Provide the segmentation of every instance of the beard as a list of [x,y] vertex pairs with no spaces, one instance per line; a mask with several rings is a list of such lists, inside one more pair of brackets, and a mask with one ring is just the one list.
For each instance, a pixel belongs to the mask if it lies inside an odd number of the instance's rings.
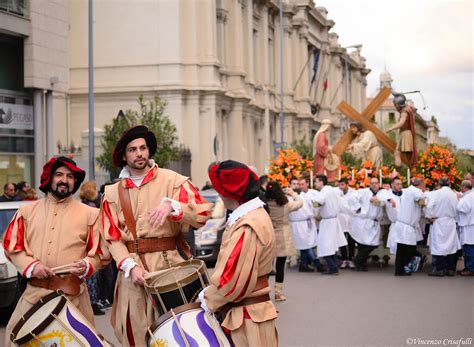
[[[69,197],[72,193],[72,192],[67,185],[62,184],[57,186],[56,189],[52,190],[52,194],[57,197],[57,198],[62,199]],[[60,187],[64,187],[62,186],[67,187],[67,190],[65,191],[59,191]]]
[[[141,170],[147,167],[148,163],[148,159],[146,158],[140,158],[138,161],[138,159],[132,162],[127,162],[127,164],[130,168],[134,169]],[[141,159],[141,163],[140,161]]]

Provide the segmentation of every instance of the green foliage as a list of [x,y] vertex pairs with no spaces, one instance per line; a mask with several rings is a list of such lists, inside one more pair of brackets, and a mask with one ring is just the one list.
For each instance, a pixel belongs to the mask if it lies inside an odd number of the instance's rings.
[[431,121],[435,124],[437,125],[438,123],[437,119],[433,114],[431,117]]
[[301,140],[293,141],[290,147],[294,149],[300,154],[302,158],[308,160],[313,161],[314,159],[312,144],[308,143],[307,139],[306,141],[306,136],[304,136]]
[[154,133],[157,139],[157,153],[152,157],[160,167],[166,167],[170,162],[179,158],[179,149],[176,144],[177,140],[177,134],[175,126],[168,117],[163,114],[166,106],[166,102],[157,97],[149,101],[145,101],[142,95],[138,98],[139,107],[138,111],[128,109],[122,116],[115,117],[110,124],[105,125],[104,129],[105,133],[102,142],[104,152],[96,159],[102,168],[110,173],[112,178],[117,177],[121,169],[113,166],[112,159],[113,150],[124,131],[133,126],[140,125],[145,125]]
[[454,154],[457,159],[457,168],[461,175],[464,175],[465,173],[472,172],[474,171],[474,157],[462,151],[458,151],[454,153]]
[[341,160],[343,165],[350,167],[360,167],[362,162],[362,161],[356,158],[355,156],[348,152],[344,152],[341,156]]

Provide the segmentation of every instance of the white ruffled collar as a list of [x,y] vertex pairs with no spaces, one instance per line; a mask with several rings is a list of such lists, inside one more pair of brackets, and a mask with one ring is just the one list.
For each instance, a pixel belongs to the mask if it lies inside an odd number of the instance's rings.
[[252,211],[265,205],[265,203],[257,197],[241,205],[237,208],[229,215],[227,223],[228,226],[231,226],[237,222],[238,220]]

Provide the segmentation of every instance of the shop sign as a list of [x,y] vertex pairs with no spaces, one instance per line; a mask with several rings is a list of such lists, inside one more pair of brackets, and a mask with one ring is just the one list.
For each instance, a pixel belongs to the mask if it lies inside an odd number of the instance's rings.
[[30,105],[22,105],[12,104],[0,103],[0,128],[13,129],[22,129],[33,130],[33,107]]

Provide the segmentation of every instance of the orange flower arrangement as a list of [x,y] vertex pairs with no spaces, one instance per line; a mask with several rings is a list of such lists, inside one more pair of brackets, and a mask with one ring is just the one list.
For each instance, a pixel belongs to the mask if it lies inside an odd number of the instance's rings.
[[382,183],[389,184],[393,178],[397,176],[404,180],[405,178],[398,172],[393,168],[395,167],[382,166],[377,170],[371,161],[366,161],[361,164],[360,168],[356,167],[349,167],[345,165],[341,165],[341,178],[348,178],[348,185],[356,189],[369,187],[370,183],[370,179],[373,177],[380,178],[380,170],[382,170]]
[[294,178],[300,178],[303,172],[310,172],[313,166],[313,162],[302,158],[300,154],[294,149],[289,148],[285,149],[277,149],[278,154],[277,157],[272,160],[268,169],[269,171],[268,175],[269,179],[279,182],[282,187],[288,187],[290,182]]
[[460,175],[456,168],[457,163],[457,159],[447,147],[435,144],[431,144],[426,151],[421,153],[418,163],[418,174],[425,178],[425,184],[430,190],[434,189],[440,178],[444,176],[448,177],[453,185],[456,187],[460,183],[461,179]]

